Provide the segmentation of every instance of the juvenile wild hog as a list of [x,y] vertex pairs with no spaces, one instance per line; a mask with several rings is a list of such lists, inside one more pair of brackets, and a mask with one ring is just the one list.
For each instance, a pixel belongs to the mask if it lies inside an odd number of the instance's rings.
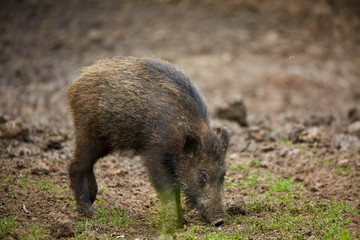
[[75,131],[75,147],[74,158],[69,167],[70,184],[75,196],[79,210],[86,216],[91,217],[94,212],[92,206],[97,194],[97,185],[94,173],[93,166],[97,160],[115,150],[124,151],[131,150],[143,158],[151,181],[163,202],[172,197],[176,202],[178,219],[182,219],[182,210],[180,202],[180,190],[183,190],[188,201],[197,208],[211,225],[221,225],[225,218],[225,209],[223,199],[223,185],[225,173],[225,156],[229,142],[229,132],[225,129],[210,130],[209,117],[206,105],[199,91],[188,77],[167,62],[157,59],[141,59],[129,57],[115,57],[99,61],[92,66],[85,68],[79,78],[72,83],[68,90],[68,100],[74,123]]

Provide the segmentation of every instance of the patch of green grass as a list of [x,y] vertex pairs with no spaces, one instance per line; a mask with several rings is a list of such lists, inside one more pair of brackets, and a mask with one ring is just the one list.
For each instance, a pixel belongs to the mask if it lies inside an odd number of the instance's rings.
[[[348,237],[344,239],[355,239],[355,236],[351,236],[351,232],[343,227],[350,221],[344,213],[358,215],[357,211],[344,203],[339,203],[333,200],[322,202],[312,203],[310,199],[305,196],[306,190],[302,184],[292,181],[291,178],[278,178],[270,183],[270,187],[262,199],[256,199],[247,203],[248,211],[258,213],[265,213],[260,221],[258,218],[254,228],[257,231],[276,231],[280,234],[277,236],[290,236],[301,239],[301,234],[297,232],[299,228],[307,228],[312,230],[316,236],[325,239],[339,239],[343,236]],[[252,223],[244,221],[246,223]]]
[[[326,201],[318,201],[313,205],[312,212],[314,216],[313,226],[318,229],[319,229],[318,233],[325,239],[343,239],[342,237],[351,236],[351,232],[343,227],[350,221],[344,213],[352,214],[356,216],[360,216],[359,215],[358,211],[342,202],[338,202],[330,199]],[[320,229],[325,229],[325,231],[320,231]],[[355,239],[350,237],[345,239]]]
[[76,201],[74,200],[68,199],[70,198],[65,197],[64,201],[65,199],[64,204],[65,204],[69,205],[73,207],[73,210],[76,210]]
[[334,160],[333,158],[329,158],[327,159],[318,159],[314,161],[314,164],[320,164],[333,165],[335,161]]
[[231,181],[230,181],[228,185],[227,186],[227,187],[232,188],[236,188],[239,186],[237,184]]
[[36,240],[42,240],[53,239],[50,234],[50,230],[44,225],[43,224],[37,225],[33,224],[25,223],[26,228],[30,230],[29,231],[21,235],[21,239]]
[[341,176],[342,175],[346,175],[350,173],[351,172],[351,168],[349,167],[347,167],[337,166],[337,174]]
[[247,186],[251,187],[253,186],[262,184],[264,182],[264,178],[263,180],[259,175],[255,174],[251,174],[249,175],[248,175],[244,181],[244,185]]
[[249,172],[249,167],[260,167],[261,165],[260,161],[253,157],[250,157],[249,160],[250,161],[246,164],[241,163],[231,164],[229,165],[229,169],[236,171],[239,171],[245,173]]
[[[247,214],[238,216],[227,216],[227,222],[221,229],[205,226],[190,225],[186,230],[179,230],[173,234],[173,239],[264,239],[270,238],[279,239],[307,239],[310,235],[314,235],[318,239],[338,239],[351,240],[358,239],[360,233],[353,233],[345,227],[350,221],[349,216],[359,216],[358,211],[342,202],[331,200],[313,202],[306,194],[306,188],[300,183],[294,181],[288,176],[284,177],[276,176],[270,173],[264,172],[256,172],[250,174],[245,178],[239,181],[238,187],[247,191],[247,195],[252,197],[246,201]],[[304,233],[302,229],[308,229],[309,233]]]
[[42,181],[41,182],[39,178],[37,178],[33,181],[39,186],[40,189],[47,191],[55,192],[57,190],[57,186],[56,183],[53,183],[46,179]]
[[[218,228],[214,227],[201,225],[197,224],[190,224],[186,229],[182,229],[177,232],[178,233],[173,234],[172,239],[177,239],[196,240],[205,239],[209,240],[228,239],[246,239],[241,236],[241,232],[237,231],[232,233],[226,233],[220,232]],[[165,238],[163,239],[169,239],[169,237]]]
[[271,186],[268,191],[269,193],[280,192],[289,192],[295,195],[298,195],[298,193],[305,193],[306,190],[304,186],[301,184],[293,181],[291,177],[288,177],[284,179],[280,178],[277,178],[273,181],[271,182]]
[[300,148],[300,154],[306,154],[306,148],[302,146]]
[[10,176],[9,175],[6,181],[7,183],[11,184],[16,180]]
[[274,210],[274,205],[269,201],[264,201],[264,199],[260,197],[258,197],[253,199],[248,202],[247,203],[247,208],[248,212],[260,213],[263,212],[273,212]]
[[244,164],[240,163],[236,163],[238,164],[231,164],[229,165],[229,169],[237,171],[244,172],[248,171],[248,166],[247,168]]
[[11,194],[10,199],[17,199],[17,192],[15,191]]
[[[75,223],[76,233],[75,237],[81,239],[87,238],[89,231],[96,230],[94,231],[100,232],[105,230],[109,227],[120,228],[128,229],[132,225],[136,225],[136,220],[132,219],[125,216],[126,208],[121,210],[117,208],[113,205],[105,205],[105,202],[102,200],[97,200],[97,203],[101,205],[100,209],[96,210],[94,217],[90,219],[86,218],[82,220]],[[131,231],[127,233],[132,234]]]
[[62,189],[64,193],[68,193],[69,192],[69,188],[65,186],[66,187],[62,187]]
[[282,235],[290,234],[287,236],[294,236],[296,233],[297,228],[298,230],[298,226],[301,226],[304,222],[304,221],[303,217],[301,217],[293,216],[292,214],[288,213],[274,212],[276,213],[266,215],[260,220],[256,222],[256,227],[258,231],[273,231],[282,232],[283,230],[284,234]]
[[251,156],[248,164],[250,167],[260,167],[261,166],[260,162],[256,159],[252,157]]
[[327,164],[329,164],[329,165],[333,164],[335,159],[331,158],[330,158],[326,160]]
[[241,187],[251,187],[260,186],[265,184],[267,185],[273,180],[275,176],[273,174],[269,173],[257,172],[259,173],[252,173],[247,176],[246,177],[245,179],[241,181]]
[[186,228],[186,232],[189,234],[204,234],[208,232],[211,232],[217,230],[213,227],[204,225],[194,224],[190,224],[190,227],[189,225],[187,230]]
[[2,239],[10,233],[12,232],[15,225],[15,223],[16,217],[12,216],[5,216],[0,219],[0,239]]
[[[249,238],[243,237],[241,232],[226,233],[222,233],[220,232],[218,233],[209,233],[198,237],[192,234],[187,233],[181,236],[179,239],[196,240],[235,240],[247,239]],[[179,238],[174,238],[177,239]]]
[[22,177],[22,178],[18,180],[18,183],[22,186],[25,191],[26,189],[26,188],[29,182],[29,180],[27,176],[26,176]]
[[288,146],[292,146],[293,144],[293,142],[287,138],[280,137],[278,140],[279,142],[283,143]]
[[105,199],[96,199],[95,204],[102,205],[106,204],[105,203]]
[[101,185],[99,191],[104,192],[106,191],[107,187],[107,185],[103,184],[105,185]]

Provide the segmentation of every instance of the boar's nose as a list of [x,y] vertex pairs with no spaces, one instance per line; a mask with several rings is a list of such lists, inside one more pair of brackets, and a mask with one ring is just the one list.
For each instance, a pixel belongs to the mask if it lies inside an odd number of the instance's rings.
[[212,221],[211,222],[210,224],[215,226],[218,227],[224,224],[225,220],[226,219],[220,218],[218,218]]

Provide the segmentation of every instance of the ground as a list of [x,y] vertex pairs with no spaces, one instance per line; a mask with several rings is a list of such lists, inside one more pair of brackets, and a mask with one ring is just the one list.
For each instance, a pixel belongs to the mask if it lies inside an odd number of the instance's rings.
[[[0,0],[0,206],[1,227],[0,238],[11,239],[85,238],[98,239],[153,239],[162,238],[197,239],[359,239],[360,229],[360,36],[360,5],[356,0],[336,1],[327,0],[313,1],[267,1],[233,0],[220,2],[215,0],[189,1],[166,0],[102,1]],[[185,209],[189,223],[182,229],[173,229],[162,221],[156,193],[149,182],[140,157],[130,158],[114,154],[98,161],[95,171],[100,189],[95,206],[96,214],[93,219],[82,218],[78,212],[69,185],[67,167],[72,157],[74,135],[66,100],[67,86],[79,75],[80,69],[99,59],[118,55],[129,55],[137,57],[158,57],[174,63],[193,79],[206,99],[214,127],[226,126],[233,132],[227,159],[228,170],[225,185],[225,201],[244,201],[247,209],[245,214],[228,215],[226,224],[218,228],[207,226],[193,210]],[[218,118],[217,109],[240,97],[246,107],[248,128],[230,120]]]

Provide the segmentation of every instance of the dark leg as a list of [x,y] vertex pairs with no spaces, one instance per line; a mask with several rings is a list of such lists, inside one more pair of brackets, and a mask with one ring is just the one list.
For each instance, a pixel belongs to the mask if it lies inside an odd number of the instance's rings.
[[157,150],[153,150],[145,155],[145,163],[148,171],[149,177],[153,185],[157,191],[159,195],[160,200],[164,209],[170,206],[169,212],[176,213],[177,227],[182,227],[184,222],[183,221],[183,211],[181,206],[180,195],[180,189],[176,185],[174,177],[174,169],[172,163],[171,154],[158,154]]
[[180,190],[178,187],[175,187],[174,190],[174,195],[176,204],[177,212],[177,218],[179,227],[181,227],[187,222],[184,217],[183,214],[183,210],[181,205]]
[[74,159],[71,163],[69,169],[70,181],[70,185],[75,194],[75,198],[80,212],[82,212],[85,216],[90,217],[95,213],[91,205],[94,200],[95,200],[97,192],[97,186],[95,176],[93,170],[93,166],[97,160],[107,154],[109,152],[104,150],[103,143],[98,142],[94,143],[90,143],[85,144],[81,142],[77,141],[75,150]]

